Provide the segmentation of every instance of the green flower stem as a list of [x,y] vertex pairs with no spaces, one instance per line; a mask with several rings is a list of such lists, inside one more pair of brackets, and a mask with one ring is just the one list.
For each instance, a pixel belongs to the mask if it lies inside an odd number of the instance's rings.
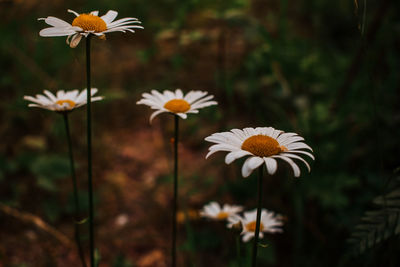
[[178,153],[179,123],[179,119],[178,115],[174,115],[175,121],[175,127],[174,148],[174,191],[173,204],[172,225],[172,247],[171,254],[172,262],[171,266],[174,267],[176,266],[176,245],[177,227],[177,223],[176,219],[177,209],[178,187]]
[[252,262],[252,267],[256,267],[257,263],[257,253],[259,236],[260,226],[261,213],[262,203],[262,183],[263,169],[263,165],[261,165],[258,169],[259,173],[258,174],[258,203],[257,210],[256,225],[254,241],[253,247]]
[[80,205],[79,201],[78,192],[74,162],[73,154],[72,145],[69,126],[68,114],[67,113],[63,113],[63,114],[65,125],[69,154],[71,173],[71,177],[72,179],[75,209],[75,220],[74,224],[75,228],[75,239],[77,246],[81,262],[83,267],[86,267],[86,265],[84,253],[81,242],[80,236],[79,223]]
[[237,234],[236,237],[236,242],[237,258],[238,266],[240,267],[242,266],[241,261],[241,242],[240,238],[241,240],[240,234]]
[[95,254],[94,231],[94,219],[93,196],[92,168],[92,156],[91,123],[91,70],[90,65],[91,67],[90,43],[91,39],[91,35],[89,34],[86,39],[86,60],[87,82],[87,149],[88,171],[88,180],[89,202],[89,225],[90,259],[91,267],[95,267],[95,259],[94,252]]

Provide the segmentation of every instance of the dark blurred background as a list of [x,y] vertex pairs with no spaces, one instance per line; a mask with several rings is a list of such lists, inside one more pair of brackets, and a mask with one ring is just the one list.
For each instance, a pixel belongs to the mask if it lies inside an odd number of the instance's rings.
[[[225,166],[223,152],[204,160],[208,145],[203,139],[214,132],[246,127],[268,126],[299,133],[314,150],[316,159],[309,175],[303,167],[301,178],[295,179],[285,163],[280,164],[278,174],[265,178],[264,207],[285,215],[284,234],[268,235],[263,241],[268,246],[260,249],[260,266],[399,266],[400,196],[396,169],[399,165],[400,79],[400,1],[352,0],[325,1],[321,0],[243,0],[221,1],[210,0],[96,1],[78,1],[0,0],[0,67],[0,266],[80,266],[73,242],[73,205],[66,140],[62,117],[54,112],[28,108],[22,96],[63,89],[83,89],[85,85],[85,57],[84,42],[73,50],[66,45],[64,37],[42,38],[37,34],[47,24],[36,19],[52,15],[71,22],[74,16],[67,12],[68,7],[80,13],[99,10],[101,16],[111,9],[119,12],[118,18],[134,16],[141,20],[145,29],[132,34],[110,33],[105,41],[94,39],[92,47],[92,83],[106,99],[94,104],[94,175],[96,195],[96,243],[102,259],[100,266],[126,267],[131,266],[168,266],[170,239],[170,205],[172,197],[172,151],[173,121],[171,115],[163,114],[149,124],[150,108],[135,105],[142,93],[154,89],[206,90],[215,96],[220,105],[204,109],[181,123],[181,132],[179,266],[236,266],[235,235],[227,230],[223,223],[214,223],[198,218],[197,210],[210,201],[244,205],[248,210],[256,207],[256,176],[244,180],[240,174],[241,160]],[[70,115],[77,170],[82,201],[86,203],[87,184],[85,153],[86,144],[85,107]],[[242,246],[244,267],[249,263],[252,242]],[[85,244],[87,249],[87,226],[83,225]]]

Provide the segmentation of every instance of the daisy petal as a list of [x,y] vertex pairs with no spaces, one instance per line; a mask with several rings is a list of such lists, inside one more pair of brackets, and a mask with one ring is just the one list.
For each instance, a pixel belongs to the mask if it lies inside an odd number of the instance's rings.
[[297,159],[303,162],[306,166],[309,172],[311,171],[310,165],[309,165],[307,161],[306,161],[302,158],[294,154],[288,153],[282,153],[281,155],[286,157],[293,158]]
[[69,43],[70,47],[73,48],[77,47],[77,46],[80,42],[82,38],[82,35],[80,34],[77,34],[73,35],[73,36],[70,42]]
[[315,157],[310,153],[305,151],[299,150],[289,150],[291,151],[287,151],[291,153],[296,153],[303,154],[308,156],[312,159],[315,160]]
[[249,157],[244,163],[242,167],[242,176],[245,178],[249,176],[252,172],[252,171],[260,166],[264,161],[262,158],[258,157]]
[[72,25],[65,21],[55,17],[50,16],[44,19],[44,21],[48,24],[55,27],[72,27]]
[[302,149],[302,148],[311,150],[312,151],[313,151],[311,147],[304,143],[300,142],[297,142],[295,143],[290,144],[286,147],[290,150],[295,149]]
[[225,158],[225,163],[228,164],[232,163],[235,160],[247,155],[251,155],[252,154],[246,151],[240,150],[238,151],[234,151],[227,154]]
[[118,14],[118,12],[111,10],[109,10],[106,14],[101,17],[102,20],[103,18],[103,20],[107,25],[113,21],[117,16]]
[[275,159],[268,157],[264,157],[264,159],[266,166],[267,172],[271,175],[275,174],[275,173],[277,169],[277,161]]
[[272,157],[277,158],[279,158],[285,161],[290,164],[294,172],[294,176],[297,177],[299,177],[301,172],[300,171],[299,167],[289,158],[285,156],[276,155]]
[[167,112],[163,110],[158,110],[153,113],[152,114],[150,117],[150,124],[154,118],[158,115],[164,112]]
[[78,17],[79,15],[81,15],[76,12],[70,9],[66,10],[70,13],[71,13]]
[[48,28],[42,29],[39,33],[39,35],[45,37],[64,36],[66,36],[77,33],[74,30],[70,28],[60,28],[50,27],[52,28]]

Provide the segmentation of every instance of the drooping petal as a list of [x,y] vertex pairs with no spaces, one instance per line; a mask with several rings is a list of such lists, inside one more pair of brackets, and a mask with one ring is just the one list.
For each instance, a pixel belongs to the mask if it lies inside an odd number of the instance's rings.
[[301,172],[300,171],[299,167],[289,158],[285,156],[276,155],[271,157],[278,158],[279,158],[285,161],[290,164],[290,165],[292,168],[294,172],[294,176],[297,177],[299,177]]
[[183,119],[186,119],[187,118],[187,114],[183,113],[178,113],[175,115],[177,115]]
[[274,159],[270,157],[264,157],[264,162],[265,160],[266,167],[268,174],[272,175],[275,174],[275,173],[277,169],[277,161]]
[[310,166],[307,161],[300,157],[294,154],[288,153],[282,153],[281,155],[286,157],[293,158],[297,159],[303,162],[306,166],[309,172],[311,171],[311,170]]
[[252,172],[252,171],[260,166],[264,161],[262,158],[258,157],[249,157],[244,163],[242,167],[242,176],[245,178],[249,176]]
[[154,118],[158,115],[164,112],[167,112],[163,110],[158,110],[154,112],[153,112],[151,116],[150,117],[150,124]]
[[73,35],[71,41],[70,40],[69,44],[71,48],[76,48],[80,42],[82,38],[82,35],[78,33],[78,34]]

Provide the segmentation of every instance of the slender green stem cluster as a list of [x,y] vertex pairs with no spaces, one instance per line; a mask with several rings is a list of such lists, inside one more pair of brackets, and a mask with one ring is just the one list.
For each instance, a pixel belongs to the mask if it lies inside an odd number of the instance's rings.
[[177,201],[178,197],[178,158],[179,126],[179,116],[174,114],[175,124],[174,149],[174,182],[173,189],[174,187],[173,204],[172,225],[172,244],[171,257],[172,261],[171,266],[175,267],[176,265],[176,249],[177,227],[177,222],[176,218],[178,205]]
[[262,183],[263,169],[263,165],[262,165],[257,169],[259,170],[258,177],[258,202],[257,209],[256,226],[254,240],[253,246],[252,261],[252,267],[256,267],[257,263],[257,253],[259,236],[260,226],[261,213],[262,205]]
[[83,267],[86,267],[86,265],[84,253],[81,242],[80,235],[79,224],[80,220],[79,215],[80,217],[80,207],[76,177],[74,162],[73,154],[71,137],[70,132],[68,114],[63,112],[63,116],[65,125],[69,155],[71,172],[71,176],[73,187],[74,202],[75,208],[74,214],[75,219],[74,223],[75,229],[75,239],[77,246],[79,254],[80,259]]

